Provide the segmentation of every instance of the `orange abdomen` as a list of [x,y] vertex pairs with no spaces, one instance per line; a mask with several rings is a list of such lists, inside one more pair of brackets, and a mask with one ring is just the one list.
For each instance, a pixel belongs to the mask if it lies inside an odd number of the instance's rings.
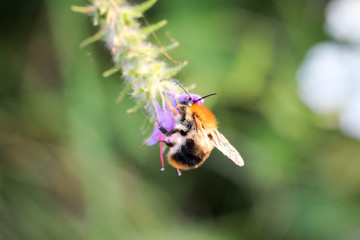
[[217,128],[217,122],[215,117],[210,110],[203,105],[198,104],[194,104],[189,107],[192,112],[200,121],[202,123],[203,127],[207,132],[211,132],[213,130]]

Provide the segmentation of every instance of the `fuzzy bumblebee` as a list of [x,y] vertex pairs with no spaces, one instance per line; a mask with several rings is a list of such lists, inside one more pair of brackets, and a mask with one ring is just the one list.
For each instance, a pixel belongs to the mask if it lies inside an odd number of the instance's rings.
[[[217,120],[210,110],[202,104],[204,98],[215,94],[213,94],[200,98],[196,95],[186,93],[185,98],[183,94],[180,98],[175,98],[176,103],[174,111],[168,111],[169,115],[173,114],[174,115],[172,127],[168,125],[169,121],[158,121],[157,125],[160,132],[160,137],[159,141],[166,144],[169,148],[169,151],[167,155],[169,164],[178,169],[187,170],[197,168],[204,163],[204,162],[209,156],[214,147],[220,150],[225,155],[231,159],[234,163],[240,166],[244,166],[244,161],[239,153],[217,129]],[[162,144],[161,146],[161,156],[162,154]]]

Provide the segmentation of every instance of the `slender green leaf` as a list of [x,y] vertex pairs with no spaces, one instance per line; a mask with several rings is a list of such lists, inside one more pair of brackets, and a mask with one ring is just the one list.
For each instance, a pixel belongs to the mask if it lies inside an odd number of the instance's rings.
[[103,37],[105,36],[105,32],[104,30],[100,30],[99,32],[83,41],[82,43],[81,41],[80,48],[83,48],[90,44],[95,42],[99,40]]
[[158,30],[159,29],[167,24],[167,21],[165,20],[163,20],[155,24],[151,25],[147,27],[142,28],[142,33],[147,34],[151,33]]
[[134,9],[135,11],[143,13],[144,12],[151,8],[157,1],[158,0],[149,0],[145,2],[134,7]]

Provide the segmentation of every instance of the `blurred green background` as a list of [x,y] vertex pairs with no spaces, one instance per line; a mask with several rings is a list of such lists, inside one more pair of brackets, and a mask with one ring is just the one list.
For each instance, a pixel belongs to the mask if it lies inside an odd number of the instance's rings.
[[178,61],[188,60],[189,64],[177,77],[186,86],[197,84],[195,92],[201,95],[217,92],[219,96],[207,99],[206,105],[212,109],[220,123],[220,130],[241,153],[245,161],[243,169],[238,167],[216,150],[201,168],[178,175],[168,164],[165,172],[160,172],[159,146],[138,148],[151,133],[152,129],[143,128],[145,119],[141,111],[131,115],[125,113],[134,104],[129,97],[116,105],[116,98],[123,85],[120,74],[104,79],[101,74],[112,66],[111,56],[102,41],[80,50],[79,43],[96,32],[88,16],[70,11],[70,5],[86,5],[86,1],[53,0],[1,1],[0,72],[1,76],[0,99],[0,239],[247,239],[360,239],[360,143],[347,137],[333,127],[336,120],[317,116],[305,107],[298,98],[295,73],[307,50],[314,44],[327,38],[323,31],[325,0],[290,1],[286,0],[161,0],[145,15],[150,24],[166,18],[168,25],[157,34],[163,45],[170,43],[173,36],[181,46],[168,53]]

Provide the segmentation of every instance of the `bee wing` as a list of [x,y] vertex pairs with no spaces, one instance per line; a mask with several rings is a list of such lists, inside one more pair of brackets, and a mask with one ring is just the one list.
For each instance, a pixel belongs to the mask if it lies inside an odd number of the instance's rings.
[[236,164],[239,166],[243,166],[244,164],[244,162],[240,154],[239,153],[229,142],[216,128],[214,131],[212,131],[213,142],[216,148],[229,158]]
[[203,128],[201,123],[200,120],[195,117],[194,116],[194,120],[199,141],[202,146],[206,146],[209,150],[213,149],[214,145],[210,140],[208,136],[208,132]]

